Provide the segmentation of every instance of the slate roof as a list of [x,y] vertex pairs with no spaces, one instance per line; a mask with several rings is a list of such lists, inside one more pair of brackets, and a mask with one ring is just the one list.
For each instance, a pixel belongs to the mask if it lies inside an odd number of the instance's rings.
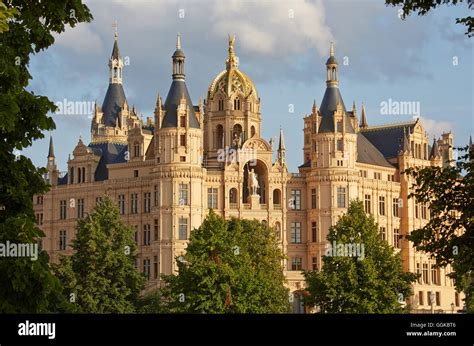
[[[348,116],[340,91],[338,87],[333,85],[327,87],[322,101],[320,106],[319,111],[322,117],[319,129],[319,133],[330,132],[334,132],[334,125],[333,114],[336,109],[338,103],[340,102],[342,105],[344,113]],[[345,122],[346,126],[346,133],[353,133],[355,132],[348,118]]]
[[115,39],[113,48],[111,56],[112,59],[119,59],[120,57],[120,52],[118,46],[117,39]]
[[177,108],[180,102],[180,100],[183,94],[185,95],[187,105],[189,106],[189,128],[200,128],[198,121],[196,117],[193,105],[184,80],[173,80],[168,93],[164,106],[166,112],[162,122],[162,128],[173,127],[178,127]]
[[394,166],[388,162],[382,153],[367,139],[363,133],[359,132],[357,135],[357,162],[393,168]]
[[95,174],[95,181],[102,181],[108,179],[108,172],[107,165],[115,163],[122,163],[126,162],[125,157],[125,153],[128,149],[128,145],[124,144],[106,143],[91,143],[88,147],[92,149],[95,154],[101,155],[101,158],[97,167]]
[[412,122],[381,126],[377,126],[361,129],[361,133],[382,153],[385,158],[392,158],[397,157],[398,153],[402,146],[403,143],[404,129],[407,134],[414,129],[415,121]]
[[108,126],[114,127],[116,124],[116,120],[119,116],[120,111],[126,101],[126,99],[122,84],[110,83],[108,87],[102,106],[103,117],[102,118],[102,123]]

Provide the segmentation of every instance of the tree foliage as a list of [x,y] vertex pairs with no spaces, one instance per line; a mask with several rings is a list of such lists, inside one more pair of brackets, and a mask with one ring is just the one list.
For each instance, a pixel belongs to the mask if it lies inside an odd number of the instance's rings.
[[408,238],[413,242],[417,249],[428,252],[435,258],[437,266],[442,267],[451,264],[454,272],[449,275],[455,279],[456,289],[466,292],[466,304],[469,310],[474,312],[474,183],[472,170],[474,165],[474,149],[458,148],[461,154],[455,165],[444,168],[438,167],[410,168],[404,172],[413,178],[413,192],[409,195],[420,203],[426,203],[430,209],[430,219],[425,226],[412,232]]
[[[414,12],[421,16],[425,15],[434,9],[441,5],[456,5],[460,4],[464,2],[464,0],[412,0],[408,1],[404,0],[386,0],[386,5],[398,6],[402,5],[402,12],[403,10],[402,18],[405,18],[409,15]],[[467,16],[463,18],[456,18],[456,23],[464,25],[466,28],[466,35],[470,37],[474,36],[474,17],[470,16]],[[467,0],[467,5],[469,9],[474,9],[474,2],[471,0]]]
[[54,266],[55,271],[63,284],[68,297],[75,305],[77,312],[96,313],[128,313],[135,312],[141,290],[144,288],[144,277],[134,267],[136,246],[134,239],[134,230],[124,224],[120,217],[119,211],[110,198],[105,196],[85,219],[78,220],[77,235],[71,246],[75,252],[72,256],[62,256],[59,265]]
[[284,285],[285,281],[282,264],[284,258],[281,250],[278,245],[274,231],[258,221],[233,219],[227,221],[211,211],[199,228],[192,231],[186,253],[182,256],[177,258],[178,274],[163,277],[166,284],[163,294],[167,301],[170,312],[202,313],[281,313],[289,311],[289,291]]
[[[400,254],[395,254],[393,248],[385,241],[381,237],[372,216],[368,217],[365,212],[361,201],[352,201],[347,213],[340,218],[336,224],[329,229],[327,239],[331,244],[332,248],[327,248],[326,254],[323,258],[323,266],[321,271],[306,271],[304,274],[307,286],[307,294],[304,298],[305,305],[309,307],[317,306],[322,313],[399,313],[407,310],[402,304],[411,294],[411,284],[418,276],[403,271]],[[359,246],[360,251],[352,251],[352,257],[349,252],[339,251],[349,245]]]
[[[32,202],[34,194],[42,194],[48,190],[42,175],[46,170],[36,168],[30,160],[18,152],[31,145],[33,141],[43,137],[43,131],[53,129],[54,123],[47,113],[54,110],[55,106],[47,97],[36,95],[27,89],[29,81],[32,77],[28,70],[30,56],[47,48],[54,43],[53,33],[62,33],[66,25],[73,26],[80,22],[92,20],[88,9],[80,0],[40,1],[11,0],[0,5],[0,188],[0,242],[36,243],[37,239],[44,235],[35,224]],[[0,312],[38,312],[55,311],[58,307],[53,296],[62,297],[59,283],[51,274],[46,253],[42,252],[37,261],[32,261],[28,258],[14,258],[0,259]]]

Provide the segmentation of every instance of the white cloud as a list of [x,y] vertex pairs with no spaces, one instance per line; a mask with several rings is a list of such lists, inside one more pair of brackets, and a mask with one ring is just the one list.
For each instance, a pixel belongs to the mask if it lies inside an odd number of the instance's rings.
[[100,37],[96,32],[92,31],[91,26],[87,23],[81,23],[73,28],[67,27],[65,31],[59,35],[55,35],[56,42],[55,43],[59,46],[72,50],[77,53],[84,54],[89,54],[100,51],[102,48],[102,42]]
[[430,137],[436,136],[437,138],[441,136],[441,134],[454,128],[454,124],[450,122],[446,121],[440,121],[423,117],[420,117],[420,120],[423,127],[428,134],[429,138]]

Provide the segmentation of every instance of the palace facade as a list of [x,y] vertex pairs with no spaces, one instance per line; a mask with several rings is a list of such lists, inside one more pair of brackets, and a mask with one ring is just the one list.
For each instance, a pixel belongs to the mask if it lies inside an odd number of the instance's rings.
[[[414,295],[406,298],[415,312],[432,311],[454,312],[462,308],[462,295],[455,292],[453,281],[446,276],[451,268],[437,269],[429,255],[416,251],[403,236],[426,223],[430,216],[428,207],[408,198],[411,183],[402,172],[407,168],[417,166],[442,166],[453,157],[453,136],[450,131],[430,144],[428,136],[419,120],[383,126],[369,126],[364,104],[359,114],[354,103],[351,109],[346,108],[339,88],[338,65],[332,45],[326,64],[326,90],[320,104],[313,103],[310,114],[304,117],[304,160],[297,173],[289,173],[286,162],[287,149],[282,129],[277,143],[262,138],[261,101],[254,83],[239,67],[234,48],[235,37],[229,39],[228,55],[224,69],[210,83],[206,99],[194,105],[185,83],[185,57],[178,34],[177,46],[172,56],[172,82],[165,101],[158,94],[153,118],[143,121],[134,107],[129,105],[124,91],[122,72],[124,66],[116,35],[109,63],[109,85],[102,106],[96,104],[91,125],[91,142],[85,145],[81,137],[67,163],[67,172],[60,173],[56,166],[53,143],[51,138],[47,162],[47,179],[53,188],[46,194],[35,198],[34,206],[38,222],[46,234],[41,243],[53,261],[57,261],[60,254],[70,254],[77,219],[85,217],[105,193],[116,201],[124,221],[135,228],[138,247],[137,268],[146,274],[149,289],[160,285],[160,274],[171,274],[177,269],[176,258],[185,251],[189,236],[193,229],[199,227],[211,208],[224,217],[236,217],[260,220],[275,228],[287,259],[284,265],[289,288],[298,299],[298,292],[305,286],[301,270],[320,270],[328,231],[347,210],[350,200],[358,198],[379,225],[381,237],[402,254],[404,270],[422,274],[420,280],[414,284]],[[252,184],[248,177],[257,179],[258,187],[255,194],[250,192]],[[301,311],[301,304],[295,298],[295,311]]]

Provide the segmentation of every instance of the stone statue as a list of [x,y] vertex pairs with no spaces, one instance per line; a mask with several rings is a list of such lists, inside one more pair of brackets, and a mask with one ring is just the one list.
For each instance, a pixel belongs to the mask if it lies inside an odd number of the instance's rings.
[[257,190],[259,187],[259,185],[257,177],[258,177],[256,173],[255,173],[253,169],[251,169],[250,171],[249,169],[248,184],[249,190],[251,193],[251,195],[257,195]]
[[234,135],[234,137],[233,141],[234,147],[239,148],[240,148],[241,144],[241,139],[237,132],[235,132]]
[[273,153],[274,147],[274,137],[271,137],[269,141],[270,149]]

